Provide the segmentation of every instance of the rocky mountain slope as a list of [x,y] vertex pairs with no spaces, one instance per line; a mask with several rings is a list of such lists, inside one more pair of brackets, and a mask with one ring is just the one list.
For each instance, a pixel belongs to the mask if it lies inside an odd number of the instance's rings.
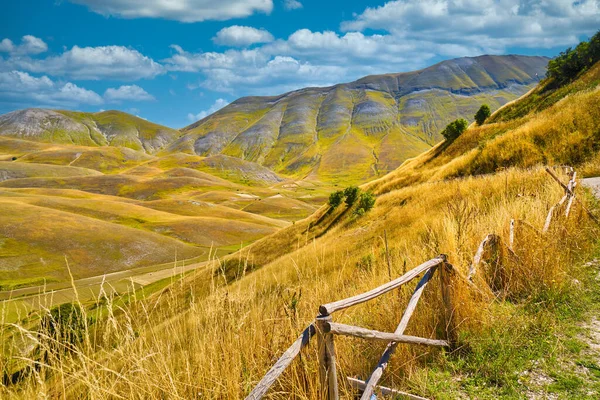
[[395,169],[405,160],[428,149],[441,139],[440,133],[447,123],[458,117],[470,118],[483,102],[495,109],[529,91],[545,73],[548,57],[506,56],[486,56],[448,60],[419,71],[404,73],[369,76],[350,83],[323,88],[307,88],[273,97],[248,97],[239,99],[221,110],[183,129],[184,135],[168,147],[170,151],[190,152],[200,155],[224,154],[256,162],[284,174],[299,177],[307,176],[327,181],[364,181]]
[[66,144],[74,144],[88,146],[111,146],[124,147],[151,153],[158,151],[177,138],[181,134],[176,130],[156,124],[126,113],[118,111],[106,111],[95,113],[74,112],[70,111],[38,109],[23,109],[0,116],[0,135],[15,137],[32,140]]

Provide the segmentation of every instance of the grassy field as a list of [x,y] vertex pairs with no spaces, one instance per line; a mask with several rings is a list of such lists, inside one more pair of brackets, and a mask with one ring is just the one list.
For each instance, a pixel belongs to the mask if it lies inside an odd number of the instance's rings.
[[0,236],[0,285],[4,292],[54,282],[60,286],[69,281],[67,261],[76,280],[172,262],[176,259],[207,260],[211,248],[220,249],[218,254],[225,254],[252,242],[311,214],[331,189],[323,184],[299,184],[281,177],[257,164],[221,156],[209,158],[179,154],[155,156],[123,147],[91,147],[35,142],[13,138],[1,137],[0,146],[4,161],[0,161]]
[[[117,297],[107,294],[85,308],[87,324],[80,328],[83,338],[68,351],[56,350],[57,342],[24,328],[36,329],[35,314],[18,326],[6,326],[1,366],[4,371],[27,371],[17,385],[2,385],[2,395],[26,399],[41,393],[50,396],[113,398],[120,396],[135,398],[243,398],[315,315],[320,304],[361,293],[402,274],[422,262],[443,252],[461,275],[466,275],[480,241],[491,232],[508,241],[510,219],[520,219],[535,229],[517,228],[513,256],[504,251],[497,268],[483,267],[474,280],[480,291],[459,283],[456,316],[459,323],[459,350],[454,353],[399,345],[384,375],[382,384],[433,398],[589,398],[600,397],[598,354],[587,336],[589,328],[582,322],[598,309],[597,263],[587,262],[598,256],[599,229],[578,204],[567,219],[562,213],[545,236],[539,234],[550,208],[560,200],[564,191],[544,172],[543,165],[568,162],[590,174],[600,168],[599,159],[581,143],[595,147],[599,141],[593,121],[599,120],[596,85],[589,83],[544,110],[532,107],[529,113],[471,128],[452,143],[442,143],[386,176],[362,187],[378,196],[374,208],[362,216],[343,204],[331,211],[326,204],[311,215],[224,258],[220,258],[162,289],[144,294],[131,288],[131,294]],[[412,289],[408,287],[334,316],[337,321],[385,331],[394,330]],[[270,393],[271,398],[319,398],[316,346],[312,346],[287,370]],[[366,377],[377,361],[385,344],[340,338],[336,340],[339,375]],[[406,334],[439,338],[444,331],[438,278],[426,290]],[[255,205],[258,194],[219,189],[205,192],[195,188],[195,199],[228,207],[246,210]],[[600,211],[600,202],[583,188],[577,188],[578,199],[596,214]],[[310,187],[283,182],[275,190],[298,194]],[[166,210],[156,210],[159,215],[173,206],[168,197],[155,200]],[[342,395],[350,398],[351,390],[340,380]],[[580,148],[580,152],[559,152],[561,146]],[[583,82],[598,71],[598,65],[581,78]],[[45,354],[44,365],[39,365],[39,354]],[[390,240],[387,253],[383,238]]]

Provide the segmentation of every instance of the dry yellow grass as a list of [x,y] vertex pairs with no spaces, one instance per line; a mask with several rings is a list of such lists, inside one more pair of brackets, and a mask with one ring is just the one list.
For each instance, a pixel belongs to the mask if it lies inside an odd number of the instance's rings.
[[[329,214],[324,206],[316,214],[252,245],[222,263],[200,271],[145,299],[141,292],[130,295],[131,303],[105,298],[102,306],[88,312],[101,320],[86,327],[84,340],[71,351],[42,359],[26,349],[52,350],[43,336],[18,326],[5,327],[4,355],[0,359],[0,368],[5,371],[31,367],[18,385],[2,385],[0,395],[13,398],[54,397],[107,399],[118,398],[162,399],[167,398],[194,398],[229,399],[243,398],[306,325],[314,320],[319,304],[364,292],[439,254],[446,253],[451,263],[464,275],[481,240],[489,233],[496,233],[506,241],[510,218],[520,219],[541,230],[549,208],[559,200],[564,192],[537,164],[574,160],[579,151],[564,159],[559,150],[595,139],[596,130],[591,122],[600,120],[597,112],[597,91],[577,93],[542,113],[471,129],[450,145],[441,145],[405,164],[395,172],[366,186],[379,195],[375,207],[365,216],[356,218],[342,207]],[[518,229],[515,251],[518,258],[502,257],[502,277],[494,282],[500,289],[498,301],[461,287],[458,300],[459,330],[465,345],[476,344],[479,333],[489,328],[517,329],[525,323],[517,305],[524,300],[553,302],[572,287],[579,263],[589,255],[598,238],[598,228],[591,223],[578,205],[569,219],[559,218],[548,235],[540,237],[531,230]],[[436,395],[421,371],[431,365],[446,362],[444,352],[400,345],[392,360],[382,383],[428,396]],[[410,287],[334,316],[336,321],[387,331],[393,330],[408,299]],[[315,346],[311,346],[293,365],[270,391],[270,398],[318,399]],[[367,376],[381,353],[383,345],[348,339],[336,339],[340,376]],[[426,290],[406,333],[427,337],[436,337],[442,334],[439,283],[434,282]],[[385,230],[390,241],[391,266],[388,270],[382,237]],[[481,287],[495,278],[484,268],[476,280]],[[598,168],[589,156],[587,170]],[[341,382],[342,395],[349,397],[348,388]],[[585,196],[579,196],[586,203],[593,203]]]
[[[13,397],[29,398],[40,393],[56,396],[66,392],[68,397],[125,398],[242,398],[301,330],[313,320],[319,304],[359,293],[389,280],[381,236],[386,228],[390,244],[393,277],[440,253],[448,254],[451,262],[464,274],[481,239],[491,231],[506,236],[510,218],[519,218],[541,228],[548,208],[561,198],[561,190],[542,170],[530,171],[510,170],[496,175],[422,184],[393,191],[380,197],[368,218],[341,221],[320,237],[244,276],[236,282],[225,285],[217,267],[184,280],[155,297],[135,303],[121,310],[118,316],[92,326],[89,333],[90,348],[82,344],[75,353],[53,360],[17,387],[4,387],[4,394]],[[536,291],[559,291],[570,284],[570,267],[589,249],[593,235],[579,208],[575,214],[552,234],[539,241],[525,231],[518,232],[518,254],[522,262],[514,265],[504,260],[512,275],[506,282],[506,296],[515,299],[534,295]],[[388,331],[393,329],[408,298],[408,289],[335,316],[337,321]],[[298,360],[272,391],[274,397],[316,398],[316,362],[313,345],[302,360]],[[400,346],[386,374],[385,382],[398,388],[406,386],[414,372],[426,365],[440,360],[441,353],[416,347]],[[350,339],[337,340],[340,374],[366,376],[382,350],[382,346]],[[428,337],[438,336],[442,332],[438,284],[434,282],[427,290],[406,333]],[[495,306],[465,292],[461,300],[461,331],[476,331],[489,322],[491,316],[509,321],[515,315],[499,313]],[[248,263],[256,262],[249,254]]]

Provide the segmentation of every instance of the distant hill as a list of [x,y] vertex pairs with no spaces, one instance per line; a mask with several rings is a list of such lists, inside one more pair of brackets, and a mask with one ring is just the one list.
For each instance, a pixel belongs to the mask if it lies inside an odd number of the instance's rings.
[[153,153],[163,148],[174,140],[180,135],[178,131],[120,111],[107,111],[95,113],[90,113],[41,109],[24,109],[0,116],[0,135],[40,141],[64,144],[74,144],[88,146],[109,146],[124,147]]
[[471,118],[482,103],[488,103],[493,110],[529,91],[545,73],[549,58],[510,55],[506,56],[486,56],[448,60],[419,71],[404,73],[369,76],[350,83],[323,88],[307,88],[272,97],[247,97],[239,99],[221,110],[183,129],[184,135],[168,147],[169,151],[180,151],[204,155],[223,154],[256,162],[283,174],[339,182],[362,182],[395,169],[404,161],[428,149],[441,139],[440,133],[447,123],[458,117]]

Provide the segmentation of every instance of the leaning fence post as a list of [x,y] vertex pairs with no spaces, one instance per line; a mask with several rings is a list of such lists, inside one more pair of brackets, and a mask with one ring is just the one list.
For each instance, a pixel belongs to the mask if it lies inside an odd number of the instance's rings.
[[458,341],[456,318],[455,312],[456,310],[455,298],[456,280],[455,281],[456,274],[452,265],[447,260],[447,256],[443,254],[439,257],[443,257],[443,262],[439,269],[440,271],[442,297],[444,305],[444,318],[446,338],[450,346],[450,349],[455,349]]
[[339,400],[337,377],[334,341],[333,333],[326,333],[325,325],[333,320],[331,315],[319,315],[316,320],[316,325],[319,359],[320,397],[327,400]]

